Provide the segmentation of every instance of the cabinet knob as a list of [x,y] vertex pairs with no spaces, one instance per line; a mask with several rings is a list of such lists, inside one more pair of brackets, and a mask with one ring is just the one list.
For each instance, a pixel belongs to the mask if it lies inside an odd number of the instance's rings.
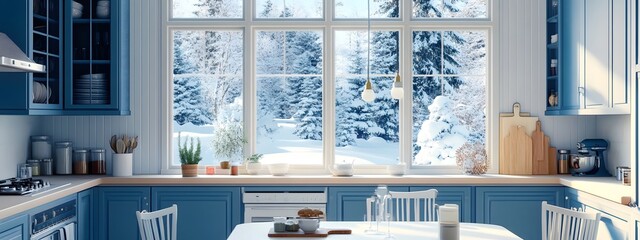
[[565,196],[565,200],[569,200],[568,196]]
[[578,87],[578,92],[580,95],[584,95],[584,91],[585,93],[584,89],[586,88],[582,87]]

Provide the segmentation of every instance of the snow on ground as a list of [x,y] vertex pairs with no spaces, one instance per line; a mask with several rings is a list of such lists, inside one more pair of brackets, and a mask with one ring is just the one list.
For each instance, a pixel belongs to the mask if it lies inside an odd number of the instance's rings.
[[[264,153],[262,163],[283,162],[288,162],[294,164],[322,164],[322,141],[318,140],[313,140],[299,139],[294,133],[296,122],[292,119],[274,119],[277,125],[277,129],[268,135],[258,137],[257,142],[257,153]],[[389,143],[379,138],[372,138],[368,140],[358,139],[355,146],[336,147],[336,161],[353,160],[355,164],[395,164],[399,151],[399,143]],[[181,126],[174,122],[173,139],[173,163],[179,164],[179,160],[177,152],[177,144],[178,132],[183,132],[181,133],[183,143],[186,136],[200,138],[202,146],[203,165],[216,165],[219,161],[214,155],[214,151],[211,145],[212,141],[214,128],[212,125],[196,126],[190,123]]]

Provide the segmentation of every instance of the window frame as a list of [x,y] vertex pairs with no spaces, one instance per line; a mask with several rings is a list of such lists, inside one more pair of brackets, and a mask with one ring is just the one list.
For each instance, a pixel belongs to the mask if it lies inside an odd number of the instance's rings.
[[[244,149],[245,157],[255,152],[256,147],[257,107],[257,99],[255,61],[256,53],[253,49],[255,45],[257,30],[319,30],[323,32],[323,77],[323,138],[322,143],[323,165],[291,165],[290,174],[331,174],[329,169],[335,162],[335,97],[334,35],[335,31],[367,29],[367,19],[355,18],[336,18],[334,12],[335,0],[324,0],[323,18],[303,19],[297,18],[275,19],[265,19],[257,18],[254,12],[255,0],[243,0],[243,18],[173,18],[172,13],[173,0],[163,1],[162,27],[163,65],[165,69],[162,86],[163,100],[162,140],[164,145],[161,174],[180,174],[180,165],[172,165],[172,136],[173,86],[172,82],[173,70],[173,32],[179,30],[240,30],[243,34],[243,92],[243,124],[245,135],[249,140]],[[399,158],[408,166],[406,174],[459,174],[460,170],[455,166],[413,166],[412,146],[413,142],[412,131],[413,122],[412,95],[412,54],[403,54],[411,50],[413,31],[431,31],[482,30],[487,32],[487,47],[486,91],[487,103],[486,142],[490,173],[498,173],[498,103],[499,84],[497,78],[492,75],[495,71],[494,57],[497,53],[494,49],[497,23],[494,13],[494,0],[487,0],[487,18],[441,18],[433,19],[413,18],[411,5],[399,0],[400,18],[371,18],[371,30],[399,30],[399,55],[400,74],[404,83],[404,96],[399,105]],[[386,165],[356,165],[355,174],[386,175]],[[204,166],[200,166],[200,172],[204,173]],[[269,173],[263,168],[264,174]]]

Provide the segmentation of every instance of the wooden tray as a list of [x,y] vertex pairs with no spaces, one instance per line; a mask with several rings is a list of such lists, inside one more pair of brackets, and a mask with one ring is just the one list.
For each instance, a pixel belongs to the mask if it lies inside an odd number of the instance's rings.
[[299,237],[297,238],[304,237],[326,237],[331,234],[351,234],[351,229],[332,229],[320,228],[313,233],[304,233],[301,229],[296,232],[276,232],[275,233],[274,228],[271,228],[268,233],[268,237],[280,237],[284,238],[291,237]]

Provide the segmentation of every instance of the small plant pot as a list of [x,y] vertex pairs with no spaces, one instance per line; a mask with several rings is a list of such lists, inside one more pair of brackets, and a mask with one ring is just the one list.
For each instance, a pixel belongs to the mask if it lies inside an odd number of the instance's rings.
[[230,169],[230,162],[228,161],[221,161],[220,164],[221,169]]
[[185,177],[197,177],[198,175],[198,164],[183,164],[182,166],[181,164],[182,172],[182,176]]
[[246,169],[248,174],[253,175],[255,175],[259,173],[259,172],[262,168],[262,164],[259,162],[247,162],[246,165]]

